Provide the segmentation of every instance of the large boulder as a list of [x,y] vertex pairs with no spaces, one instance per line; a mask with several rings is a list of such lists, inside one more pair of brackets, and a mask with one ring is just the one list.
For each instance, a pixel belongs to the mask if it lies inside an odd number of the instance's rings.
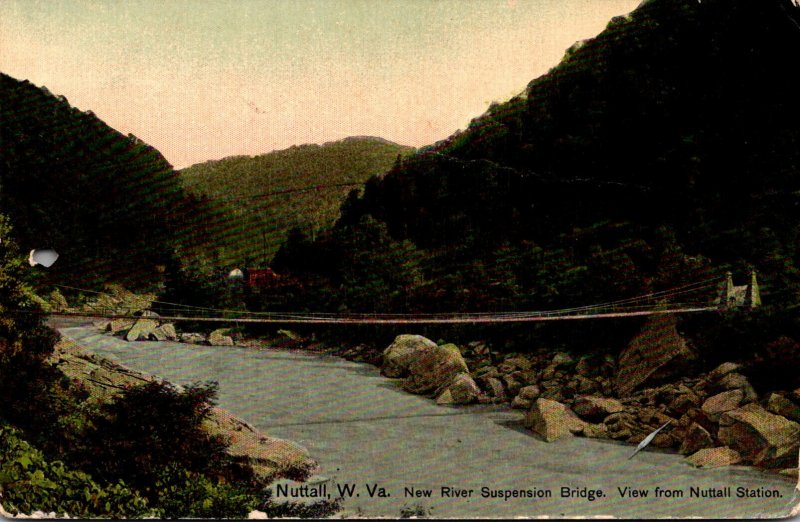
[[800,406],[789,399],[776,393],[772,393],[767,400],[767,410],[772,413],[785,417],[790,420],[800,422]]
[[513,399],[511,406],[516,409],[529,410],[533,404],[534,400],[539,397],[540,393],[539,387],[535,385],[528,385],[530,386],[525,386],[520,389],[518,394]]
[[745,392],[740,389],[732,389],[710,397],[702,405],[701,410],[714,422],[718,421],[724,413],[735,409],[743,403],[745,398]]
[[733,390],[738,389],[744,392],[743,402],[752,402],[757,400],[757,394],[752,386],[744,375],[734,372],[732,372],[725,375],[712,385],[711,389],[716,391],[723,390]]
[[456,376],[450,384],[439,396],[436,402],[441,405],[462,404],[469,404],[476,401],[480,394],[480,389],[470,375],[466,373],[461,373]]
[[741,365],[736,363],[730,362],[724,362],[716,368],[709,373],[708,378],[709,380],[714,381],[720,380],[724,376],[733,372],[737,372],[741,367]]
[[480,378],[483,388],[489,396],[498,399],[499,401],[503,401],[507,399],[506,391],[502,382],[500,379],[493,377]]
[[175,327],[172,323],[166,323],[161,325],[158,329],[164,334],[167,340],[171,341],[175,341],[178,339],[177,334]]
[[700,425],[696,423],[692,423],[687,430],[679,450],[679,453],[683,455],[691,455],[702,449],[709,448],[715,444],[710,433]]
[[158,327],[158,321],[154,319],[142,318],[135,322],[125,335],[125,339],[128,341],[148,340],[150,334],[154,329]]
[[211,332],[208,337],[208,343],[213,346],[234,346],[233,338],[227,335],[228,331],[227,329],[219,329]]
[[800,424],[769,412],[756,403],[751,403],[723,414],[720,419],[720,425],[717,438],[723,443],[739,452],[747,461],[759,466],[771,468],[783,468],[796,465],[798,452],[800,448]]
[[570,354],[566,352],[557,352],[551,361],[550,365],[556,368],[570,368],[576,364],[576,359]]
[[627,396],[636,389],[644,384],[655,384],[676,375],[685,373],[687,364],[695,358],[694,353],[690,350],[682,336],[677,332],[677,318],[673,315],[655,315],[650,317],[640,331],[620,354],[615,382],[615,387],[620,397]]
[[727,447],[717,447],[715,448],[706,448],[698,451],[685,459],[690,464],[696,467],[711,468],[726,466],[738,463],[742,460],[741,455],[736,451]]
[[386,377],[404,377],[408,375],[409,366],[424,353],[432,350],[437,347],[436,343],[420,335],[404,334],[396,337],[392,343],[383,353],[383,363],[381,371]]
[[464,373],[469,374],[469,370],[457,346],[448,344],[421,351],[408,366],[409,374],[403,384],[404,389],[412,393],[421,394],[434,393],[450,385],[459,374]]
[[548,443],[565,436],[575,433],[581,433],[586,423],[582,421],[565,405],[549,399],[539,398],[535,402],[526,417],[525,424],[544,439]]
[[188,332],[190,333],[181,333],[179,336],[179,341],[184,343],[193,344],[202,344],[206,342],[206,337],[199,333],[194,333]]
[[108,322],[106,326],[106,331],[115,334],[119,333],[123,331],[128,330],[133,326],[135,321],[129,319],[125,319],[117,318],[119,319],[114,319]]
[[518,370],[523,371],[527,371],[531,369],[532,365],[531,361],[525,357],[521,356],[514,356],[506,359],[502,364],[508,367],[512,371]]
[[609,398],[586,396],[575,399],[572,409],[580,418],[596,422],[601,421],[610,414],[620,412],[624,410],[623,404],[617,400]]
[[177,340],[177,334],[174,325],[169,323],[165,323],[154,329],[150,334],[148,339],[155,341],[173,341]]

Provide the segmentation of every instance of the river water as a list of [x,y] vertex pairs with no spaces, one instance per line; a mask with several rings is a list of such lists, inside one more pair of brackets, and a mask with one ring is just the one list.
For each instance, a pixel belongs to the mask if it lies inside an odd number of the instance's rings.
[[[438,517],[578,516],[655,517],[685,516],[750,518],[787,516],[798,500],[794,495],[795,483],[779,476],[740,466],[706,470],[691,468],[676,454],[647,450],[628,460],[633,447],[613,442],[575,437],[544,443],[522,427],[522,413],[502,407],[441,407],[431,400],[403,392],[396,381],[381,377],[374,367],[337,358],[296,352],[188,345],[169,342],[129,342],[82,327],[70,327],[60,331],[90,351],[128,367],[181,384],[203,381],[219,382],[219,406],[244,419],[268,435],[287,439],[305,446],[321,465],[320,474],[329,479],[329,491],[335,494],[337,486],[354,485],[353,495],[344,501],[346,511],[371,516],[398,517],[402,511],[418,509]],[[483,497],[507,490],[525,490],[535,498]],[[737,498],[737,487],[757,494],[769,491],[779,495],[771,498]],[[705,498],[691,494],[725,491],[728,486],[733,498]],[[625,488],[647,491],[647,497],[621,496]],[[599,490],[603,495],[589,501],[589,490]],[[656,497],[656,488],[673,493]],[[562,488],[576,494],[562,496]],[[381,487],[387,496],[378,496]]]

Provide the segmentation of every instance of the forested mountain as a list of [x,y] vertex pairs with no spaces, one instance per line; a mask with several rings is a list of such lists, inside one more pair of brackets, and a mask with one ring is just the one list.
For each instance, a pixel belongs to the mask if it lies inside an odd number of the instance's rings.
[[184,186],[192,193],[206,197],[231,211],[230,235],[238,240],[231,247],[230,257],[260,264],[266,263],[285,239],[289,230],[297,227],[313,235],[319,229],[331,226],[338,215],[338,209],[347,193],[355,186],[363,184],[369,177],[389,170],[399,156],[408,154],[414,149],[373,137],[351,137],[335,142],[294,146],[288,149],[252,157],[240,156],[197,164],[180,171]]
[[186,196],[175,171],[159,152],[132,135],[125,136],[109,127],[89,111],[83,112],[71,106],[63,96],[54,96],[47,89],[0,74],[0,209],[10,217],[19,244],[25,249],[53,247],[60,255],[56,264],[45,272],[37,271],[49,281],[80,286],[116,281],[139,287],[154,287],[162,276],[159,272],[174,259],[176,248],[184,253],[206,249],[204,226],[213,226],[214,218],[198,199]]
[[[284,270],[327,284],[328,292],[312,292],[330,309],[416,311],[543,309],[582,305],[627,297],[691,282],[731,269],[740,280],[754,267],[761,278],[765,317],[773,321],[748,348],[745,333],[735,341],[752,352],[780,335],[798,336],[797,307],[800,302],[800,102],[792,70],[800,55],[800,8],[788,0],[650,0],[627,16],[614,18],[600,36],[571,46],[559,66],[532,82],[521,96],[493,106],[466,129],[402,162],[385,175],[370,179],[362,196],[353,193],[342,207],[342,216],[334,232],[314,242],[300,236],[280,252],[275,262]],[[615,325],[591,326],[610,331]],[[602,339],[582,334],[578,339]]]

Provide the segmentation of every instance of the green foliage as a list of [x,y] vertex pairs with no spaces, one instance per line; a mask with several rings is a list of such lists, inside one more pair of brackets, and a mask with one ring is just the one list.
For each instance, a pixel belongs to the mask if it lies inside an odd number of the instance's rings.
[[342,297],[341,301],[348,310],[363,312],[376,311],[394,311],[407,309],[408,298],[423,284],[421,268],[422,255],[410,241],[395,241],[389,235],[385,225],[370,216],[364,216],[356,226],[343,228],[338,230],[337,242],[340,248],[337,269],[340,278]]
[[75,517],[137,518],[152,514],[145,500],[122,482],[101,486],[88,474],[70,469],[59,461],[48,462],[39,451],[20,438],[19,432],[6,424],[0,423],[0,492],[4,509],[9,512],[26,514],[37,510]]
[[352,188],[351,184],[362,184],[370,177],[387,171],[400,155],[408,154],[412,149],[377,138],[346,138],[345,140],[319,145],[303,145],[254,157],[240,156],[195,165],[180,172],[184,185],[191,193],[209,198],[219,210],[227,212],[227,223],[218,222],[220,240],[225,242],[227,253],[223,258],[224,263],[242,262],[251,258],[255,263],[266,265],[286,239],[289,231],[298,228],[313,237],[321,230],[327,229],[337,219],[339,207],[344,197]]
[[[150,383],[127,390],[98,410],[85,402],[88,393],[80,384],[72,382],[47,361],[57,337],[54,332],[43,325],[33,293],[21,282],[23,263],[6,216],[0,215],[0,390],[0,492],[5,510],[26,513],[37,510],[79,517],[133,518],[147,516],[243,517],[258,502],[251,468],[232,462],[225,452],[226,442],[221,437],[209,435],[202,423],[208,418],[216,396],[215,385],[190,386],[184,392],[162,383]],[[22,439],[23,432],[42,452]]]
[[[68,413],[74,409],[75,404],[69,382],[62,374],[44,362],[46,357],[51,354],[57,338],[56,333],[42,323],[42,317],[36,313],[41,310],[33,297],[32,291],[22,283],[23,267],[23,258],[14,240],[8,218],[0,214],[0,376],[0,418],[13,422],[27,432],[44,435],[62,422],[69,422]],[[37,438],[36,443],[42,442],[44,438]]]
[[[166,264],[163,290],[159,299],[164,302],[184,304],[192,306],[234,309],[243,307],[241,295],[237,292],[242,285],[228,280],[229,270],[222,266],[217,256],[210,257],[202,253],[187,254],[184,249],[176,249],[175,257]],[[156,304],[152,309],[166,316],[175,314],[175,310]]]
[[71,107],[65,98],[53,96],[44,88],[0,74],[0,165],[0,206],[16,227],[15,236],[26,249],[52,247],[61,254],[58,261],[46,271],[34,270],[38,283],[65,282],[76,286],[91,287],[116,280],[134,289],[153,289],[159,280],[159,267],[164,265],[176,244],[216,246],[207,229],[207,222],[213,224],[215,217],[212,208],[199,199],[186,197],[177,174],[159,152],[132,135],[125,136],[107,126],[93,114]]
[[[343,262],[303,268],[330,282],[331,308],[424,311],[538,310],[589,305],[661,291],[733,272],[738,284],[756,269],[765,306],[755,317],[725,326],[729,319],[709,318],[735,349],[726,353],[750,361],[762,351],[766,360],[778,357],[764,348],[773,338],[798,338],[798,324],[791,317],[800,305],[800,257],[798,247],[800,212],[800,100],[785,77],[786,65],[797,58],[800,10],[787,1],[655,0],[645,2],[629,16],[616,18],[595,38],[571,47],[559,66],[529,84],[526,95],[492,106],[465,131],[398,162],[384,175],[367,181],[363,195],[351,193],[342,206],[341,217],[333,233],[304,245],[302,259],[333,260],[338,252]],[[603,325],[578,325],[553,336],[555,327],[537,326],[528,343],[573,343],[572,349],[603,351],[622,342],[620,323],[611,320]],[[725,350],[725,344],[686,322],[707,361],[716,360]],[[402,263],[387,263],[385,246],[407,243],[416,263],[405,273]],[[705,287],[677,295],[683,303],[711,304],[719,289]],[[404,283],[379,271],[382,265],[409,277],[415,288],[398,303],[388,297],[400,291]],[[389,236],[375,243],[368,235],[382,228]],[[359,231],[365,218],[371,225]]]
[[48,355],[52,350],[53,337],[50,331],[44,327],[40,317],[34,313],[41,309],[33,298],[32,292],[22,283],[23,269],[23,258],[15,240],[9,219],[0,213],[0,365],[15,356],[38,358]]
[[247,514],[258,506],[259,499],[253,494],[233,485],[215,483],[206,476],[172,465],[162,467],[153,489],[157,497],[155,503],[158,507],[160,516],[166,518],[246,518]]
[[182,392],[165,383],[151,382],[127,390],[113,401],[104,405],[98,418],[93,419],[92,426],[85,435],[85,442],[81,449],[80,467],[110,480],[124,479],[153,502],[158,496],[154,488],[163,467],[173,465],[190,472],[205,473],[218,468],[222,474],[227,463],[226,442],[219,436],[211,436],[201,424],[209,417],[217,387],[213,384],[189,386]]
[[262,502],[258,509],[266,513],[271,518],[282,518],[315,519],[330,518],[340,510],[343,501],[342,497],[331,500],[321,500],[310,503],[298,502],[276,502],[268,495]]

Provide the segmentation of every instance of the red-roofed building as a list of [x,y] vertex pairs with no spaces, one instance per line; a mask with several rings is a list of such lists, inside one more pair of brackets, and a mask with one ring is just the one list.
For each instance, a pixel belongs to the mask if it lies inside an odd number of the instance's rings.
[[246,269],[246,283],[248,287],[255,288],[261,288],[270,286],[278,279],[278,275],[270,268],[264,269]]

